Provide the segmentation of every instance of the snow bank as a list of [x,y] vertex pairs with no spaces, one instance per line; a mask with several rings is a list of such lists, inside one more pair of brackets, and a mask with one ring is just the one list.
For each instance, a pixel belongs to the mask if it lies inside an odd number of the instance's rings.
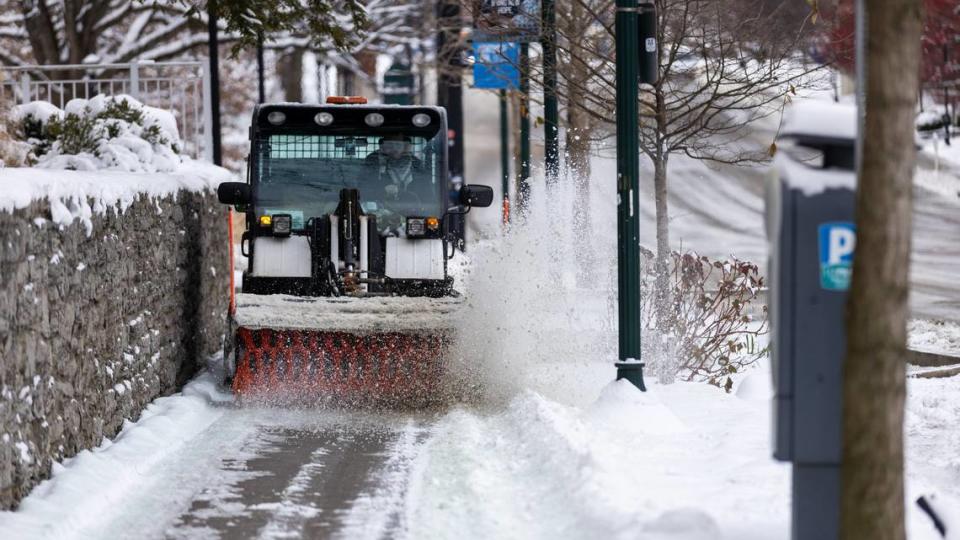
[[659,435],[685,432],[689,429],[652,393],[640,391],[628,381],[620,380],[611,383],[604,389],[596,403],[587,410],[587,416],[591,422],[609,429],[619,430],[628,433]]
[[789,467],[771,460],[768,438],[769,407],[758,407],[703,384],[679,383],[667,386],[654,385],[648,394],[641,394],[624,382],[608,384],[595,402],[582,408],[563,405],[530,391],[516,396],[504,410],[492,414],[458,409],[440,420],[416,460],[413,483],[408,493],[405,538],[640,538],[660,540],[700,540],[713,539],[766,540],[789,537]]
[[911,349],[940,354],[960,356],[960,324],[943,321],[935,321],[920,319],[913,319],[908,322],[908,344]]
[[935,507],[951,525],[947,539],[960,540],[960,447],[960,432],[956,428],[960,423],[960,375],[951,378],[931,379],[909,379],[907,385],[907,395],[904,432],[905,436],[907,521],[909,537],[913,540],[939,540],[941,536],[935,531],[930,519],[915,505],[915,500],[922,495],[935,502]]
[[232,399],[218,390],[212,376],[205,374],[187,385],[182,393],[158,399],[148,406],[136,423],[128,423],[113,441],[106,440],[96,449],[83,451],[74,457],[54,466],[52,477],[35,488],[15,512],[0,512],[0,528],[6,538],[52,538],[63,539],[77,537],[85,527],[98,525],[115,507],[136,492],[148,489],[151,481],[163,473],[159,465],[166,458],[177,453],[192,439],[209,427],[223,414],[223,410],[212,406],[215,402],[228,402]]
[[31,168],[0,168],[0,212],[7,212],[26,207],[35,201],[46,199],[50,201],[52,221],[59,225],[67,225],[79,218],[90,231],[92,225],[90,219],[95,214],[103,214],[112,206],[124,212],[141,194],[153,198],[161,198],[174,195],[180,190],[197,191],[214,191],[219,184],[232,179],[232,175],[226,170],[203,162],[186,161],[176,173],[135,173],[112,171],[87,172],[83,171],[50,170]]
[[774,397],[774,392],[771,375],[769,369],[758,369],[750,372],[739,381],[734,394],[741,399],[751,401],[768,401]]

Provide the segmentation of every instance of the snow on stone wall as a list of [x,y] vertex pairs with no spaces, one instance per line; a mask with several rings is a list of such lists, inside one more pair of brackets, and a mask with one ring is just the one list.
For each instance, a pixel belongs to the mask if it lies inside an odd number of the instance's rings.
[[[187,181],[163,194],[155,189],[116,198],[60,199],[52,193],[6,205],[0,193],[0,508],[12,508],[31,488],[50,473],[51,463],[73,455],[117,434],[126,419],[136,419],[147,403],[181,385],[208,356],[220,351],[224,334],[229,272],[225,212],[210,189],[213,179],[190,185]],[[87,208],[66,219],[56,217],[58,207]],[[0,174],[0,192],[18,183]],[[64,176],[87,174],[62,171]]]

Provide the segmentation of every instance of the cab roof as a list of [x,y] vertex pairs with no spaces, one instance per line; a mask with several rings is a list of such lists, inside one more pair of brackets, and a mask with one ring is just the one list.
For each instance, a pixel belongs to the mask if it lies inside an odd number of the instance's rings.
[[[401,131],[412,134],[419,133],[432,135],[440,129],[446,130],[446,110],[440,107],[430,106],[407,106],[387,104],[313,104],[291,103],[258,104],[253,111],[253,130],[260,132],[294,132],[338,133],[359,128],[364,130],[378,132],[396,132]],[[382,125],[374,127],[368,126],[363,119],[373,111],[383,115],[384,121]],[[314,119],[319,112],[329,112],[335,120],[328,126],[320,126]],[[412,122],[413,116],[421,113],[430,116],[431,121],[426,127],[417,127]],[[271,123],[268,119],[268,115],[276,111],[282,112],[284,116],[283,122],[278,124]]]

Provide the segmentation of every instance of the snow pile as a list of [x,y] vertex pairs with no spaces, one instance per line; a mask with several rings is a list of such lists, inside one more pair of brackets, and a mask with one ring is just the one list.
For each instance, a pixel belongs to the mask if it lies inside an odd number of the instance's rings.
[[141,195],[156,199],[175,195],[179,190],[198,191],[214,191],[221,182],[230,181],[233,177],[227,170],[202,162],[186,161],[176,173],[131,173],[115,171],[58,171],[29,168],[0,168],[0,212],[8,212],[29,206],[32,202],[45,199],[50,200],[51,218],[55,224],[66,226],[79,218],[89,233],[92,229],[92,215],[103,215],[112,206],[123,212]]
[[951,322],[914,319],[908,322],[908,345],[911,349],[940,354],[960,356],[960,325]]
[[960,432],[955,428],[960,422],[960,376],[949,378],[926,379],[918,378],[908,380],[904,435],[905,433],[906,497],[908,505],[908,530],[910,539],[939,539],[928,516],[921,511],[914,502],[921,495],[937,502],[936,509],[948,519],[952,529],[948,538],[960,540]]
[[735,390],[735,395],[741,399],[751,401],[768,401],[774,397],[774,390],[771,375],[769,369],[758,369],[750,372],[741,379]]
[[[949,146],[942,138],[942,134],[938,132],[934,132],[930,137],[921,141],[922,146],[922,150],[928,157],[934,161],[935,172],[939,174],[941,169],[954,169],[952,172],[948,171],[946,175],[955,180],[957,175],[956,169],[960,169],[960,141],[954,138]],[[958,195],[956,190],[949,195],[952,197]]]
[[768,439],[769,407],[758,407],[701,384],[683,383],[655,387],[645,396],[625,382],[608,384],[596,402],[583,408],[563,405],[530,391],[516,396],[505,410],[490,415],[458,409],[439,420],[413,466],[415,479],[408,494],[404,538],[644,538],[659,540],[701,540],[727,538],[765,540],[789,537],[789,467],[771,460]]
[[639,434],[660,435],[685,432],[689,429],[665,406],[660,402],[656,395],[648,392],[641,392],[628,381],[620,380],[611,383],[604,389],[596,403],[587,411],[588,418],[595,424],[627,433],[634,432]]
[[163,474],[163,460],[181,451],[188,442],[216,421],[223,413],[223,409],[211,407],[212,403],[232,399],[218,390],[211,376],[205,374],[187,385],[181,394],[157,399],[147,407],[136,424],[128,422],[113,441],[106,440],[96,449],[83,451],[59,464],[54,464],[52,477],[38,486],[22,501],[18,511],[0,513],[0,528],[6,538],[75,538],[84,527],[97,525],[101,519],[133,494],[148,489],[152,481]]
[[109,96],[99,95],[89,99],[72,99],[62,111],[50,103],[38,101],[13,107],[10,118],[18,128],[19,134],[31,147],[31,157],[37,167],[53,169],[86,170],[118,170],[130,172],[173,172],[179,168],[182,160],[179,153],[182,146],[175,118],[170,112],[147,106],[127,95]]

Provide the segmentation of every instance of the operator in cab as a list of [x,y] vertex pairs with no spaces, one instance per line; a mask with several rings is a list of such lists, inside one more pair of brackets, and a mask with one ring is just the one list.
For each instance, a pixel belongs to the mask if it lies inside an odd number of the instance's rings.
[[366,161],[368,167],[384,187],[385,194],[390,198],[397,199],[404,193],[412,191],[415,178],[423,173],[424,169],[423,162],[412,153],[412,146],[410,138],[401,134],[393,134],[382,137],[379,141],[379,148],[367,156]]

